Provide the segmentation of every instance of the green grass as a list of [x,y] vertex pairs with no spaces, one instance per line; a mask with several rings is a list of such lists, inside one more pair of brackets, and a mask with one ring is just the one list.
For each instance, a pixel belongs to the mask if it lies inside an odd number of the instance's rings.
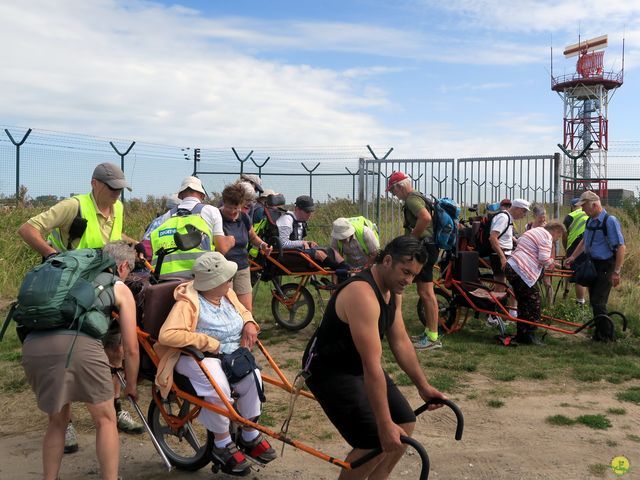
[[488,406],[491,408],[499,408],[503,406],[504,406],[504,401],[496,399],[489,399],[487,402],[487,406]]
[[625,401],[633,403],[640,405],[640,387],[631,387],[626,390],[617,394],[616,398],[621,401]]
[[548,417],[547,416],[546,422],[552,425],[561,426],[568,426],[573,425],[577,422],[575,420],[568,417],[564,415],[556,415]]
[[609,470],[610,470],[610,466],[603,464],[599,463],[597,464],[592,464],[587,467],[589,474],[594,475],[592,476],[604,477]]
[[616,408],[612,407],[607,410],[607,413],[614,415],[626,415],[627,411],[623,408]]
[[610,428],[612,425],[608,418],[603,415],[583,415],[576,418],[576,423],[579,423],[593,429],[598,429],[602,430]]
[[636,443],[640,443],[640,435],[632,434],[627,434],[626,437],[627,439]]

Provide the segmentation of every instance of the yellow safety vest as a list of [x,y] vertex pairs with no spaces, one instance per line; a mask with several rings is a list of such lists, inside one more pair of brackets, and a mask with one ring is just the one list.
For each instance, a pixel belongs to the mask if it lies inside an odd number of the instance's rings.
[[[86,228],[78,244],[74,249],[89,248],[102,248],[105,244],[98,220],[98,213],[93,199],[91,194],[83,194],[72,197],[79,201],[78,216],[87,221]],[[109,236],[109,241],[114,241],[122,239],[123,217],[123,204],[118,200],[113,207],[113,222],[112,229]],[[63,245],[60,229],[56,227],[49,235],[47,240],[54,248],[60,252],[71,249],[71,238],[68,245]]]
[[589,217],[581,208],[570,213],[569,216],[572,217],[572,222],[569,227],[568,231],[567,244],[567,248],[570,248],[580,235],[584,233],[587,221]]
[[177,215],[178,209],[173,210],[172,216],[152,231],[150,239],[153,254],[152,259],[152,266],[156,266],[158,257],[157,252],[162,248],[168,249],[176,246],[173,237],[174,233],[187,233],[186,226],[191,225],[202,233],[202,240],[200,246],[187,251],[176,251],[165,256],[161,268],[160,276],[190,274],[191,270],[196,259],[204,253],[215,249],[212,239],[212,233],[207,223],[199,214],[204,205],[198,204],[186,215]]
[[[354,233],[356,239],[365,255],[371,255],[364,239],[364,226],[370,228],[379,241],[379,236],[377,226],[370,220],[363,216],[358,216],[345,219],[354,227],[355,232]],[[342,255],[344,241],[342,240],[337,241],[339,254]]]

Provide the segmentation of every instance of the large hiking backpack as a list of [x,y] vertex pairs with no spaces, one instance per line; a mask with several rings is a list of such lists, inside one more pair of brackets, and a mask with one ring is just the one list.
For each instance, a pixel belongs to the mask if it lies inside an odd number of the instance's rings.
[[447,197],[430,200],[420,192],[414,191],[409,195],[416,195],[422,198],[432,217],[433,233],[433,241],[439,249],[450,251],[456,246],[458,235],[458,226],[460,213],[460,209],[457,203],[453,200]]
[[[474,245],[479,254],[479,257],[486,257],[494,253],[494,251],[489,239],[491,231],[491,225],[494,218],[501,214],[510,215],[505,211],[500,211],[492,215],[488,213],[488,214],[480,218],[479,222],[479,226],[475,234],[474,241]],[[509,216],[509,221],[506,228],[498,234],[498,239],[502,237],[505,234],[509,227],[513,225]]]
[[20,287],[17,300],[12,307],[0,334],[1,339],[12,317],[15,321],[22,339],[27,332],[66,328],[80,331],[99,339],[105,335],[109,326],[113,295],[112,287],[116,279],[115,274],[104,272],[109,268],[115,269],[115,263],[110,257],[102,255],[102,250],[88,249],[80,249],[63,252],[30,270],[26,275]]

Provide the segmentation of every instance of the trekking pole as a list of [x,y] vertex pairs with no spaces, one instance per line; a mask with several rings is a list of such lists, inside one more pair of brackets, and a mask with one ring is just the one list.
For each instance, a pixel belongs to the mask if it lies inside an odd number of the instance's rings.
[[[173,467],[170,462],[166,455],[160,446],[136,401],[134,400],[132,396],[128,395],[127,397],[139,416],[146,430],[150,437],[155,448],[162,459],[169,472],[173,469]],[[121,384],[122,388],[126,388],[126,383],[120,371],[116,369],[115,372]]]

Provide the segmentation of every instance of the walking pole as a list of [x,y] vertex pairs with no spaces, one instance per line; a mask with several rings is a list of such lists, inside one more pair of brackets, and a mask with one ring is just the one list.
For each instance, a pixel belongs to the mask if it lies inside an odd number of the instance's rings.
[[[145,418],[140,408],[132,396],[128,395],[127,397],[139,416],[146,430],[150,437],[155,448],[161,457],[169,473],[173,468],[170,462],[166,455],[161,448]],[[122,388],[126,388],[126,383],[119,369],[115,369],[115,372],[121,384]]]

